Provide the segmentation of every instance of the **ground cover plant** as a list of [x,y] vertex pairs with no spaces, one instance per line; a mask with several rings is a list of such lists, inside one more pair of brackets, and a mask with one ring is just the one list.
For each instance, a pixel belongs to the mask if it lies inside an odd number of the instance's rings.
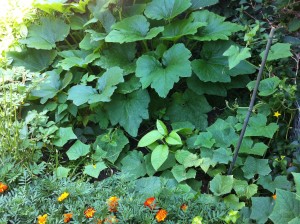
[[[0,209],[3,223],[61,223],[65,222],[82,223],[232,223],[297,223],[299,219],[299,201],[296,196],[299,189],[299,135],[297,123],[297,93],[299,62],[299,23],[291,14],[297,17],[298,2],[258,1],[134,0],[130,1],[112,0],[88,0],[72,1],[60,0],[56,1],[35,1],[33,9],[37,13],[26,22],[26,35],[22,35],[4,52],[1,71],[0,144],[1,159],[0,178],[0,202],[9,206]],[[263,56],[270,28],[276,26],[276,31],[254,107],[232,174],[227,174],[247,111],[257,72]],[[32,205],[27,209],[23,209],[26,203]],[[66,200],[69,204],[61,203]]]

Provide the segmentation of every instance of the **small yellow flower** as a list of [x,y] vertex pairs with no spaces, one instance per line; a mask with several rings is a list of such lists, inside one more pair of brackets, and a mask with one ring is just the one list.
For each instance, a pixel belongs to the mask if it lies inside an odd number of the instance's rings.
[[43,215],[41,216],[42,215],[38,216],[37,224],[46,224],[47,219],[48,215],[46,214]]
[[95,165],[94,163],[93,168],[96,169],[96,164]]
[[275,193],[273,196],[272,194],[272,197],[275,201],[277,198],[276,194]]
[[84,211],[84,216],[85,214],[86,218],[93,218],[94,214],[96,211],[94,208],[89,208]]
[[57,200],[60,202],[66,199],[69,195],[69,193],[67,192],[65,192],[63,193],[59,196]]
[[113,196],[109,198],[107,202],[109,209],[110,212],[117,212],[118,202],[119,198],[115,196]]
[[281,117],[281,114],[277,111],[276,111],[273,116],[277,117],[278,119],[280,115]]

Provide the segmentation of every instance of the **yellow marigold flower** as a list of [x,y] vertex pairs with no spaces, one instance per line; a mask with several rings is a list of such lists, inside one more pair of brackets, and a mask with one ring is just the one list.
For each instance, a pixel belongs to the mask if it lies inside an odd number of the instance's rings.
[[85,210],[84,213],[86,217],[87,218],[91,218],[95,215],[93,214],[97,211],[93,208],[89,208]]
[[38,219],[37,221],[39,221],[36,223],[41,224],[46,224],[47,219],[48,215],[46,214],[43,215],[41,216],[42,215],[38,216],[37,220]]
[[69,193],[67,192],[65,192],[63,193],[59,196],[57,200],[60,202],[66,199],[69,195]]
[[71,219],[73,215],[71,214],[73,213],[67,213],[65,214],[64,215],[64,223],[66,223],[70,222]]
[[8,188],[9,187],[5,184],[1,182],[0,183],[0,194],[4,193]]
[[160,209],[156,214],[155,219],[156,217],[157,222],[159,222],[164,221],[167,216],[168,212],[166,210],[162,209]]
[[109,207],[109,211],[112,212],[117,212],[117,210],[118,202],[119,198],[115,196],[111,197],[110,197],[107,202],[107,203]]
[[156,205],[155,206],[154,200],[155,202],[155,198],[154,197],[150,197],[149,199],[148,197],[144,203],[144,206],[147,207],[149,207],[152,211],[154,209]]
[[276,194],[275,193],[273,196],[272,194],[272,197],[275,201],[277,198]]
[[281,114],[277,111],[276,111],[273,116],[277,117],[278,119],[280,115],[281,117]]

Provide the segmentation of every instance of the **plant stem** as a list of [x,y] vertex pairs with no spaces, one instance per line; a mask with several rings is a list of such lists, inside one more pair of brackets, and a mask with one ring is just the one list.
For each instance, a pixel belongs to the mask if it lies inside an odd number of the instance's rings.
[[250,103],[246,117],[244,121],[243,127],[235,150],[234,153],[233,159],[231,163],[228,171],[228,175],[231,175],[232,171],[236,161],[242,142],[248,123],[252,112],[256,97],[258,89],[262,75],[262,73],[266,63],[268,55],[271,45],[275,30],[275,29],[276,28],[272,27],[270,32],[266,48],[264,56],[260,67],[255,86],[253,90],[253,91]]

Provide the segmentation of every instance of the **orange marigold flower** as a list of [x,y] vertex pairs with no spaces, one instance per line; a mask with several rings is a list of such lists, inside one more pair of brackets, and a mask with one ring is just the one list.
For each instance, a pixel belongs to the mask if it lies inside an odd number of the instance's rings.
[[106,218],[105,217],[104,223],[109,223],[110,224],[117,223],[118,222],[118,218],[117,220],[116,216],[111,215],[109,216]]
[[84,213],[86,217],[87,218],[91,218],[95,215],[93,214],[97,211],[93,208],[89,208],[85,210]]
[[5,184],[1,182],[0,183],[0,193],[4,193],[8,188],[9,187]]
[[148,197],[144,203],[144,206],[147,207],[149,207],[152,211],[154,209],[156,205],[154,204],[155,198],[154,197],[150,197],[149,199]]
[[164,209],[160,209],[156,214],[156,218],[157,222],[159,222],[164,221],[167,216],[168,212],[165,210]]
[[110,197],[107,202],[107,203],[109,207],[109,211],[112,212],[117,212],[117,210],[118,202],[119,198],[115,196],[111,197]]
[[182,204],[180,208],[181,210],[186,211],[188,208],[189,207],[185,204]]
[[66,223],[70,222],[71,219],[73,215],[71,214],[73,213],[67,213],[65,214],[64,215],[64,223]]
[[275,193],[272,197],[275,201],[277,197]]
[[66,199],[69,195],[69,193],[67,192],[65,192],[63,193],[59,196],[57,200],[60,202]]
[[48,215],[46,214],[38,216],[38,217],[37,220],[38,218],[37,223],[40,224],[46,224],[47,219]]

